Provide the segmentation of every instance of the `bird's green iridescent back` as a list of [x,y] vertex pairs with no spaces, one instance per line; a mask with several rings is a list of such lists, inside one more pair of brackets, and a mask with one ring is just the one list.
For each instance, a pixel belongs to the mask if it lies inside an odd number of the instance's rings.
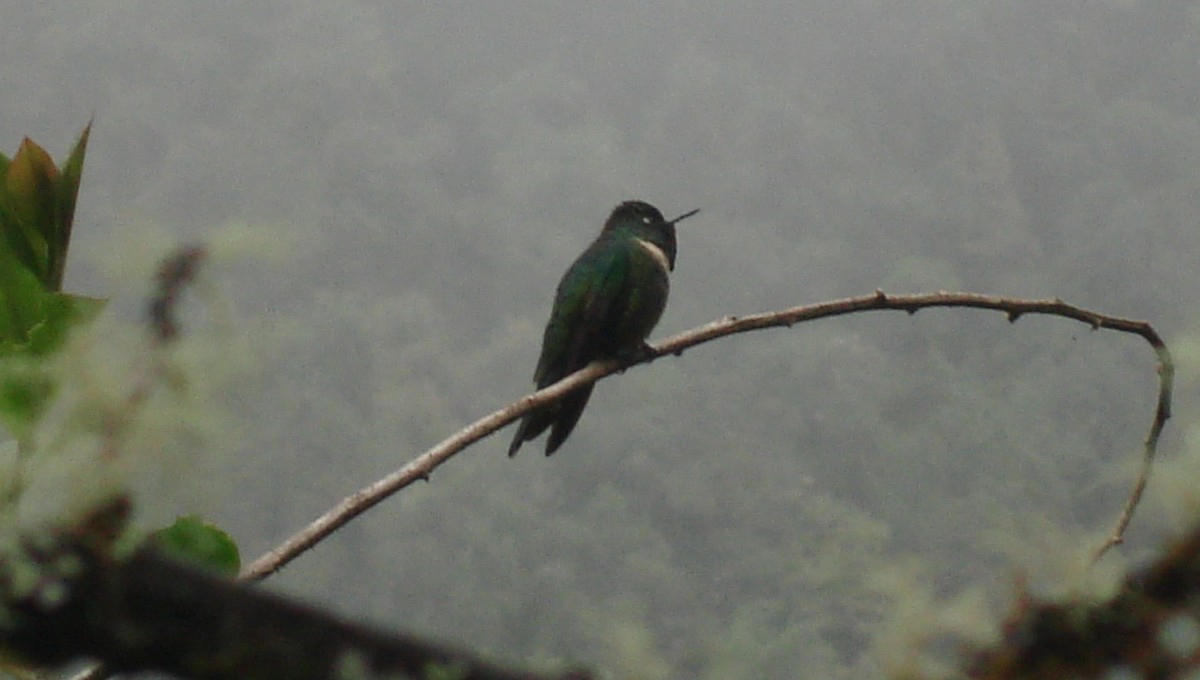
[[539,388],[548,385],[600,358],[612,357],[636,351],[640,347],[660,318],[666,304],[669,288],[668,275],[647,248],[633,236],[620,232],[611,232],[603,235],[586,250],[567,271],[557,289],[552,315],[545,331],[542,354],[534,377]]

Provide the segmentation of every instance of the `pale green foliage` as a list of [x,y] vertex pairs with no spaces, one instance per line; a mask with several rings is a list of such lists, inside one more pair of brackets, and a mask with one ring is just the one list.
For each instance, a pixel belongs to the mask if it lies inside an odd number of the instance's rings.
[[981,587],[976,587],[958,594],[949,599],[940,598],[932,591],[926,569],[916,559],[877,572],[871,582],[874,587],[891,596],[894,604],[881,623],[874,645],[874,654],[886,675],[892,678],[935,678],[952,676],[956,660],[945,655],[945,643],[984,645],[997,639],[996,607]]
[[[21,483],[19,495],[5,514],[23,528],[67,524],[114,495],[142,491],[160,497],[211,486],[211,480],[179,473],[182,468],[200,474],[209,469],[214,450],[219,450],[224,426],[214,395],[225,389],[232,374],[246,374],[246,349],[230,327],[212,323],[208,313],[209,323],[195,323],[179,341],[167,346],[156,345],[142,320],[122,320],[117,313],[104,316],[75,332],[60,352],[46,361],[46,369],[56,387],[53,399],[27,440],[15,476]],[[201,294],[196,308],[212,308],[212,297]],[[11,444],[6,449],[5,464],[14,471]]]

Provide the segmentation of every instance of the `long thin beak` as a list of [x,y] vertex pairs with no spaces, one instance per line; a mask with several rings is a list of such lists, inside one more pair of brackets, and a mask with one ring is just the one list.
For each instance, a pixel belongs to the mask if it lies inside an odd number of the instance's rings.
[[669,222],[673,225],[682,220],[692,216],[700,212],[700,209],[694,209],[677,217]]

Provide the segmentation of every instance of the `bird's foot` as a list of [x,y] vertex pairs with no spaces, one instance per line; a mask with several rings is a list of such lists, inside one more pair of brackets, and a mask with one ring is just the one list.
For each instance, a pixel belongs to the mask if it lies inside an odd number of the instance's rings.
[[[627,367],[648,361],[655,357],[654,349],[648,344],[643,342],[636,347],[618,353],[616,358],[623,362],[628,362]],[[622,374],[625,369],[621,369]]]

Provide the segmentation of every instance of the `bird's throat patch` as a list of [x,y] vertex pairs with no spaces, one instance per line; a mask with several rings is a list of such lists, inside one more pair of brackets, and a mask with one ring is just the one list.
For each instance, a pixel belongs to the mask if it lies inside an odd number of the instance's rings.
[[665,273],[671,270],[670,262],[662,248],[647,240],[640,238],[635,239],[643,249],[657,262]]

